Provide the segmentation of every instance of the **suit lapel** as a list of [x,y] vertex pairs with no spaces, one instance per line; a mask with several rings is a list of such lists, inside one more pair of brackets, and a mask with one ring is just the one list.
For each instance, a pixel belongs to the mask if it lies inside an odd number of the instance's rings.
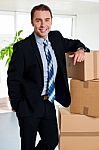
[[57,61],[57,63],[63,73],[63,75],[66,69],[64,66],[63,61],[63,55],[64,55],[65,58],[65,53],[63,54],[62,49],[62,47],[60,47],[60,42],[61,41],[57,42],[55,34],[54,36],[50,34],[52,33],[50,31],[49,35],[49,39],[51,43],[51,45],[54,51]]
[[49,40],[51,43],[51,45],[54,51],[57,61],[58,65],[61,65],[61,61],[62,63],[61,59],[61,55],[59,54],[61,54],[58,43],[56,43],[55,38],[56,37],[51,36],[50,32],[49,34]]
[[31,44],[33,51],[34,54],[35,52],[35,55],[39,64],[41,71],[42,73],[43,71],[43,66],[40,54],[36,41],[34,34],[34,33],[30,35]]

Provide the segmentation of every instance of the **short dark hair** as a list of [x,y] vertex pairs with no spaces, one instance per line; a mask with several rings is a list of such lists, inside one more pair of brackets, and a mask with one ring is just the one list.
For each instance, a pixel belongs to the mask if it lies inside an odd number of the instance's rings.
[[51,10],[47,5],[41,4],[39,5],[38,5],[32,8],[31,13],[31,22],[34,16],[34,14],[36,10],[43,11],[49,11],[52,19],[52,14]]

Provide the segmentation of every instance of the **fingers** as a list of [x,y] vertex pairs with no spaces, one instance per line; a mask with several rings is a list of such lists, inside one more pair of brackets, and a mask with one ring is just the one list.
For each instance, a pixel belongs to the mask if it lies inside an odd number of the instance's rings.
[[78,51],[77,51],[73,54],[69,55],[69,57],[75,59],[73,60],[73,64],[74,66],[77,62],[81,62],[84,61],[85,57],[85,52],[81,50],[80,50]]
[[70,57],[68,58],[73,58],[73,65],[75,65],[77,61],[77,55],[73,54],[68,56]]
[[76,54],[74,57],[73,65],[75,65],[78,60],[78,56]]
[[74,60],[74,64],[75,66],[76,62],[80,62],[84,61],[85,57],[85,52],[81,50],[75,52]]

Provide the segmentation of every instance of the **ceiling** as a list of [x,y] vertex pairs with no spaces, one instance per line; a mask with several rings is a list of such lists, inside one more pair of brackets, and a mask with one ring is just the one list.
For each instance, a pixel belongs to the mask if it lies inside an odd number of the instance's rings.
[[72,15],[70,14],[75,15],[81,13],[81,14],[86,13],[99,13],[99,0],[42,0],[44,1],[40,0],[1,0],[0,3],[0,10],[3,11],[1,10],[11,11],[15,11],[30,12],[30,11],[34,6],[39,4],[42,3],[46,4],[52,9],[53,13],[60,14],[65,14]]

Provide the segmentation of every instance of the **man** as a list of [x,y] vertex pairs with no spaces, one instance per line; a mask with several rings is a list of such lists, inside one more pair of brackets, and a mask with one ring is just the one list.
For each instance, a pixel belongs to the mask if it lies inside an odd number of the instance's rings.
[[[69,51],[75,52],[69,57],[73,57],[74,61],[74,66],[78,62],[84,61],[84,51],[88,51],[84,44],[78,40],[64,39],[60,32],[56,31],[51,31],[52,19],[52,13],[49,7],[45,5],[41,4],[34,7],[31,12],[31,21],[34,28],[34,32],[30,36],[23,40],[17,43],[13,47],[13,53],[11,61],[9,65],[7,82],[8,84],[8,92],[12,108],[16,112],[18,119],[20,128],[21,146],[21,150],[54,150],[58,143],[58,130],[57,126],[56,113],[54,104],[54,100],[58,101],[61,104],[65,107],[68,107],[70,104],[70,96],[66,71],[65,53]],[[39,132],[41,139],[36,147],[35,145],[37,131]],[[44,43],[47,39],[48,45]],[[49,86],[51,86],[51,91],[49,90]],[[50,95],[52,91],[52,95]]]

